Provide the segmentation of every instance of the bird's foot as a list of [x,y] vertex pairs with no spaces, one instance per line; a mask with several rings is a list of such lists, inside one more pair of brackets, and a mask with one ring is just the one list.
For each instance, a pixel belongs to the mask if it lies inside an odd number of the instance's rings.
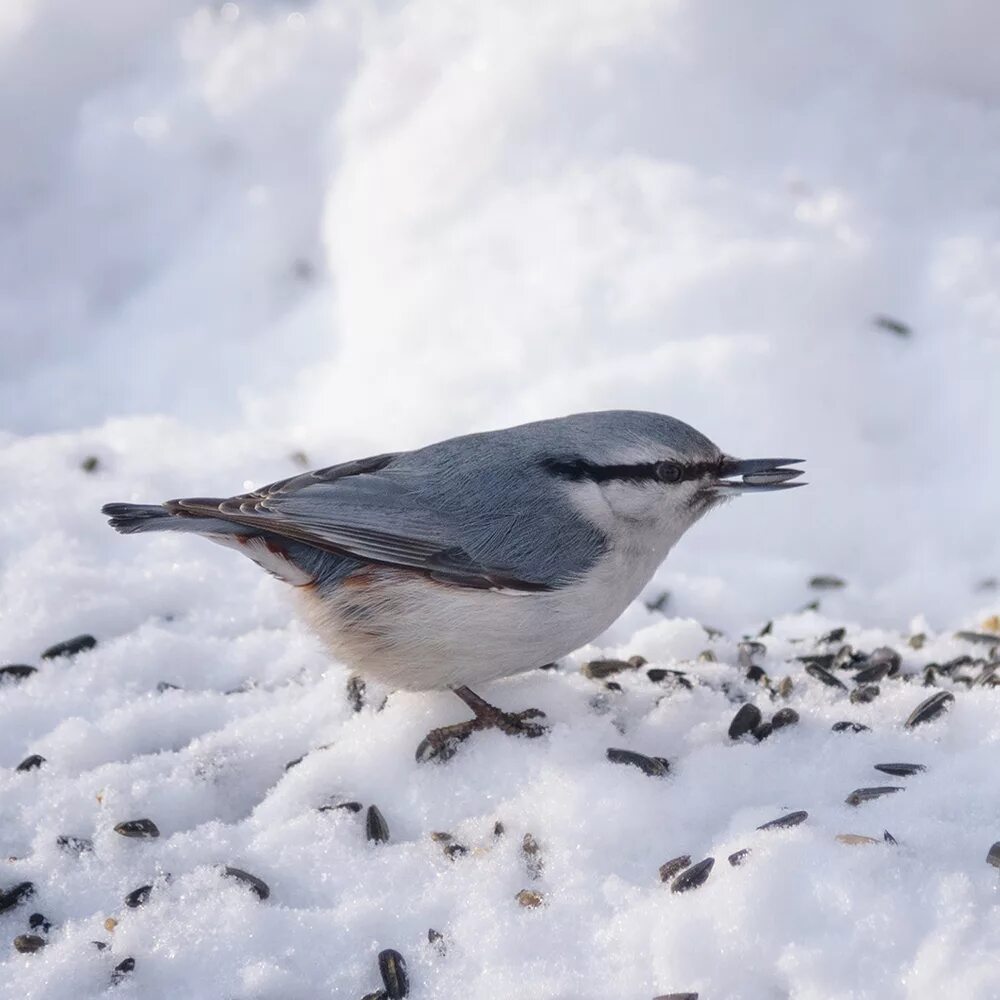
[[508,735],[536,738],[545,734],[549,727],[537,720],[545,719],[544,713],[537,709],[529,709],[515,713],[508,713],[486,702],[467,688],[455,688],[455,693],[474,711],[475,717],[468,721],[432,730],[417,747],[416,756],[417,762],[436,761],[443,762],[454,756],[460,744],[475,732],[487,729],[497,729]]

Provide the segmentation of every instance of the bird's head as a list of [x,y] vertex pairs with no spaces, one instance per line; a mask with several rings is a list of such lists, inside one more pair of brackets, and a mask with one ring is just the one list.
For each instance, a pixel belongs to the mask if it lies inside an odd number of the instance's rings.
[[605,531],[614,527],[645,528],[673,542],[715,504],[743,493],[759,493],[787,489],[804,484],[790,482],[801,475],[803,470],[787,468],[801,459],[739,459],[723,453],[713,442],[688,425],[665,415],[630,411],[607,411],[573,416],[542,461],[545,471],[568,489],[578,508]]

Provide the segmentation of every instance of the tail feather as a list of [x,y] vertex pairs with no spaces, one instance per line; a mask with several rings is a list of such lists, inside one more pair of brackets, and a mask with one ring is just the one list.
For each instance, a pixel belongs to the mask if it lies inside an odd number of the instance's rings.
[[110,503],[102,506],[102,513],[109,518],[109,525],[122,534],[169,530],[196,533],[235,534],[243,530],[225,520],[201,516],[187,516],[175,513],[161,505],[151,504]]

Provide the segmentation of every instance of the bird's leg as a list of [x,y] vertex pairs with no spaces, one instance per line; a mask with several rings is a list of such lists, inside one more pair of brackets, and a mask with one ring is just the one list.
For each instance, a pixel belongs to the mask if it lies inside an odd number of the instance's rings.
[[542,736],[548,729],[543,723],[528,720],[544,718],[544,713],[537,709],[530,709],[516,713],[507,713],[489,703],[465,686],[460,686],[452,690],[474,712],[474,718],[465,722],[433,730],[420,744],[415,755],[420,762],[435,759],[443,762],[453,756],[459,744],[474,732],[495,727],[508,735],[521,735],[531,738]]

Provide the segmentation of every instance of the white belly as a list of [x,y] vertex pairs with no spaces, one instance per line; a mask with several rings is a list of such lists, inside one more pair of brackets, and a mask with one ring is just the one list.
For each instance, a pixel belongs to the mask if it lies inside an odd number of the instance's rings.
[[640,592],[666,553],[652,548],[610,553],[582,581],[548,593],[514,593],[472,589],[434,582],[421,575],[389,568],[372,568],[324,596],[312,588],[297,588],[305,607],[305,616],[337,658],[359,673],[395,689],[423,690],[481,683],[542,666],[582,646],[604,631]]

